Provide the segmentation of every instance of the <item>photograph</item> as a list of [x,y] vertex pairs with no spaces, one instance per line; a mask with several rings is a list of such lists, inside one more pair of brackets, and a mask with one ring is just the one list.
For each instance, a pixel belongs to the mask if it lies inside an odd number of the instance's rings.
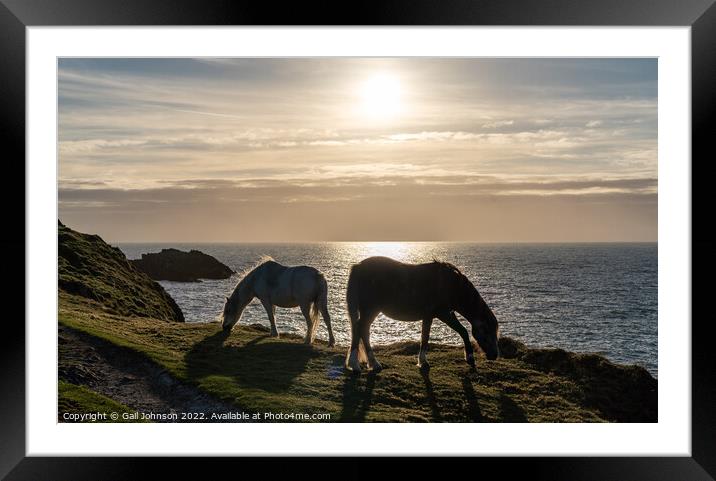
[[658,309],[658,57],[335,57],[57,57],[57,423],[658,423]]

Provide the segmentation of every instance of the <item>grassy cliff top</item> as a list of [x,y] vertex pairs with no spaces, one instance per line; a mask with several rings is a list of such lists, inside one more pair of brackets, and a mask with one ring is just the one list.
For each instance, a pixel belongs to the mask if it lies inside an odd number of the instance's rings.
[[161,286],[131,264],[121,250],[106,243],[99,236],[79,233],[58,222],[58,284],[61,291],[91,299],[98,302],[104,310],[120,315],[145,317],[167,321],[184,321],[184,316],[177,304]]
[[96,302],[64,293],[60,298],[59,320],[63,325],[123,347],[148,358],[168,371],[171,375],[247,412],[329,414],[331,421],[432,422],[657,422],[657,381],[642,367],[615,365],[599,355],[579,355],[556,349],[531,349],[506,337],[501,340],[501,350],[506,357],[493,361],[479,358],[477,370],[471,370],[464,361],[462,349],[453,346],[431,345],[429,356],[431,370],[422,371],[416,367],[417,342],[407,342],[374,348],[384,368],[383,372],[355,375],[344,371],[345,347],[328,348],[323,341],[308,347],[298,337],[285,335],[278,339],[270,337],[262,326],[238,326],[228,335],[216,324],[158,323],[146,318],[127,317],[106,312]]

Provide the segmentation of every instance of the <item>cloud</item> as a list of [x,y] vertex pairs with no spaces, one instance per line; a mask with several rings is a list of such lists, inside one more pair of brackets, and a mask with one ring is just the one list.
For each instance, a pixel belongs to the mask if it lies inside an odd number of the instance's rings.
[[145,146],[149,142],[145,140],[131,139],[108,140],[104,139],[93,139],[91,140],[68,141],[60,142],[60,153],[66,155],[86,153],[95,153],[103,150],[118,149],[122,149],[126,147],[139,146]]
[[483,128],[494,128],[499,127],[510,126],[514,124],[514,120],[499,120],[495,121],[492,121],[481,124]]
[[59,219],[73,227],[102,234],[111,241],[201,241],[205,242],[319,240],[451,240],[500,241],[649,240],[655,238],[656,193],[654,179],[591,180],[463,178],[459,176],[418,179],[387,176],[358,182],[352,176],[314,185],[270,180],[232,183],[224,180],[183,181],[180,185],[143,189],[94,189],[60,188]]
[[381,171],[368,173],[370,165],[356,165],[349,169],[336,166],[329,170],[332,174],[318,182],[311,178],[298,178],[283,180],[265,178],[235,180],[219,179],[190,179],[168,182],[155,187],[140,189],[124,189],[108,188],[101,185],[88,188],[76,183],[60,184],[60,205],[80,207],[83,201],[91,205],[116,205],[127,209],[134,205],[148,203],[161,203],[184,204],[200,201],[215,202],[259,202],[263,201],[290,202],[348,201],[365,197],[409,198],[429,191],[432,196],[475,196],[548,195],[655,194],[657,186],[656,178],[613,178],[525,176],[506,177],[446,174],[438,175],[428,169],[417,169],[409,165],[392,165]]

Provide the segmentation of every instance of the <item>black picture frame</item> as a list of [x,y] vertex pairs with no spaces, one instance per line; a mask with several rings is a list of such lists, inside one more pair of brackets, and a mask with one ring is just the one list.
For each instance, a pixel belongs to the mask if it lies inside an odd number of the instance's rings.
[[[706,280],[716,267],[716,238],[710,226],[712,189],[707,188],[713,171],[711,145],[716,104],[716,7],[713,0],[453,0],[447,3],[433,0],[393,0],[345,3],[326,0],[285,3],[213,0],[0,0],[0,136],[4,147],[6,175],[12,175],[14,188],[1,189],[4,227],[0,234],[0,242],[5,253],[25,252],[25,211],[18,208],[18,199],[25,198],[25,144],[25,28],[30,26],[193,25],[405,25],[681,26],[691,26],[692,112],[692,399],[692,457],[596,458],[483,458],[471,461],[475,476],[492,469],[506,474],[527,468],[531,479],[588,479],[709,480],[716,476],[716,351],[711,345],[711,318],[707,305],[711,283]],[[25,328],[16,319],[25,312],[22,304],[15,320],[6,319],[0,339],[0,475],[12,479],[133,479],[154,476],[149,468],[162,468],[164,475],[185,478],[220,469],[237,460],[204,458],[197,464],[198,459],[154,458],[45,458],[25,457]],[[312,472],[337,473],[339,469],[355,478],[361,470],[371,471],[373,461],[356,459],[320,461],[298,460]],[[6,272],[15,274],[4,290],[4,298],[18,300],[25,297],[25,259],[11,254],[4,260]],[[243,474],[264,468],[280,472],[284,459],[241,459]],[[411,460],[402,473],[401,478],[421,475],[428,460]],[[348,462],[349,466],[333,466],[340,461]]]

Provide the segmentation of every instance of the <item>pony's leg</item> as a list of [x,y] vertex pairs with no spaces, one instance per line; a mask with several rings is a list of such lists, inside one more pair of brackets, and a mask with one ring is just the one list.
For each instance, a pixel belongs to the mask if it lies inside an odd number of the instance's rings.
[[270,322],[271,330],[271,337],[280,337],[276,327],[275,318],[275,307],[267,301],[261,300],[261,302],[265,309],[267,313]]
[[361,339],[360,330],[360,321],[358,318],[355,322],[351,322],[351,344],[346,361],[346,368],[357,374],[361,372],[360,357],[360,343]]
[[363,341],[367,356],[368,362],[368,366],[375,372],[382,370],[382,366],[376,359],[370,343],[370,328],[372,323],[377,316],[377,314],[373,314],[369,316],[365,316],[361,312],[361,338]]
[[468,332],[464,326],[458,321],[453,312],[449,312],[441,315],[438,318],[458,333],[461,337],[464,343],[465,349],[465,358],[467,363],[474,368],[475,367],[474,352],[469,336]]
[[417,366],[420,368],[429,368],[429,364],[426,357],[428,346],[429,340],[430,330],[433,320],[432,318],[422,320],[421,338],[421,342]]
[[304,344],[311,344],[312,340],[311,338],[311,334],[313,331],[313,324],[314,320],[311,318],[310,311],[310,304],[302,304],[300,307],[302,314],[303,314],[307,324],[307,329],[306,334],[304,338]]
[[329,337],[328,346],[329,347],[335,346],[335,340],[334,335],[332,329],[330,316],[326,304],[322,302],[320,309],[321,315],[328,330]]

